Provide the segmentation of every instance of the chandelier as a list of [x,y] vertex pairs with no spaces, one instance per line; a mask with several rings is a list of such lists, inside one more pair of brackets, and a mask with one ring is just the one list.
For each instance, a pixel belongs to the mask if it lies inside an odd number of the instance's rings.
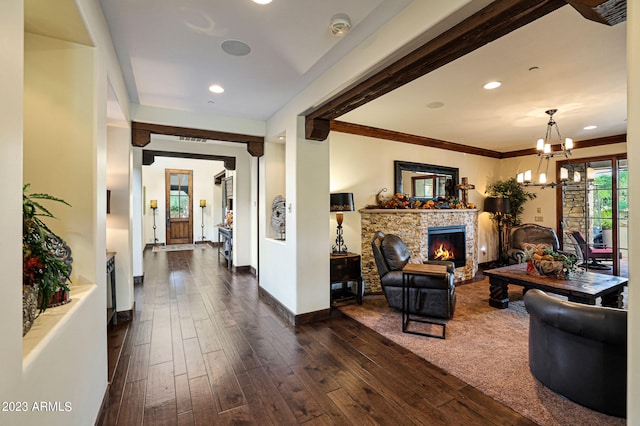
[[[562,139],[558,126],[553,116],[557,111],[557,109],[550,109],[544,112],[549,116],[545,137],[544,139],[538,139],[536,148],[539,161],[536,173],[538,179],[537,183],[532,181],[532,171],[528,170],[517,175],[517,182],[522,186],[542,187],[541,188],[561,186],[580,183],[581,179],[580,172],[574,171],[571,181],[569,179],[569,173],[567,168],[560,168],[560,182],[548,181],[550,159],[556,156],[570,157],[574,146],[571,138]],[[593,179],[593,168],[587,168],[587,179]],[[560,150],[553,150],[553,145],[559,146]]]

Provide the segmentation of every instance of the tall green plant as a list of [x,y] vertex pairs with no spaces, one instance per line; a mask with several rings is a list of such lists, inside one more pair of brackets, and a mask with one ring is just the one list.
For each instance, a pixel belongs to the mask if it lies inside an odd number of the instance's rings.
[[71,267],[59,259],[55,255],[46,244],[51,235],[55,235],[43,221],[40,217],[56,218],[53,214],[38,201],[47,200],[61,203],[70,206],[66,201],[44,193],[26,194],[31,184],[24,184],[23,189],[23,285],[36,287],[41,298],[40,308],[41,312],[46,309],[53,294],[59,289],[69,290],[66,281],[70,279]]
[[510,213],[505,215],[503,218],[503,222],[507,227],[516,226],[521,224],[521,216],[524,210],[523,205],[528,201],[536,198],[537,194],[526,191],[522,186],[518,184],[516,178],[511,178],[506,180],[498,181],[488,186],[485,193],[491,196],[504,196],[508,198],[510,203]]

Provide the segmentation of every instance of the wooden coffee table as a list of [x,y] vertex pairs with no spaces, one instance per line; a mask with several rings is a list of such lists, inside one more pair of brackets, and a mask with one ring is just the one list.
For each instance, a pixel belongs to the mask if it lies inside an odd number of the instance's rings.
[[526,263],[522,263],[484,271],[484,275],[489,276],[490,280],[490,297],[489,302],[490,306],[503,309],[508,307],[508,284],[523,286],[525,291],[532,289],[539,289],[546,292],[567,296],[569,301],[592,305],[596,304],[596,298],[602,297],[602,305],[617,308],[622,308],[622,294],[624,285],[628,282],[627,278],[585,271],[579,269],[571,273],[568,279],[558,279],[554,277],[527,275],[526,270]]

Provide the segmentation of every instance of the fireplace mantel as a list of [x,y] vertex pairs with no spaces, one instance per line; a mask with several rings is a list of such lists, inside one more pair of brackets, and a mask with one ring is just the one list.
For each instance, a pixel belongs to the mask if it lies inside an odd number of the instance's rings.
[[428,227],[436,227],[458,225],[464,225],[466,230],[466,266],[456,268],[455,275],[456,282],[472,279],[478,270],[478,242],[477,235],[479,209],[361,209],[361,248],[363,276],[365,283],[365,293],[382,293],[380,282],[371,247],[372,236],[378,231],[398,235],[406,244],[412,256],[421,255],[424,259],[428,258],[427,248],[428,240]]

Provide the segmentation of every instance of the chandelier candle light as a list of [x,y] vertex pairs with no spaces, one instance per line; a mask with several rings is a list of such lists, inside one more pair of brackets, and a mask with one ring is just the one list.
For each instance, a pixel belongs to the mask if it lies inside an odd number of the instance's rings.
[[[556,156],[563,156],[568,159],[571,156],[574,145],[572,138],[567,138],[563,141],[557,124],[553,117],[558,109],[550,109],[544,112],[549,115],[549,119],[546,132],[544,139],[538,139],[536,147],[539,160],[537,171],[538,183],[533,183],[531,169],[517,175],[517,181],[520,185],[525,186],[541,187],[541,188],[561,186],[580,183],[581,179],[580,172],[576,171],[573,174],[571,183],[569,180],[569,172],[567,168],[560,168],[560,182],[556,184],[553,180],[547,183],[548,177],[550,159]],[[555,135],[557,145],[561,146],[559,150],[553,150],[553,139]],[[589,175],[593,175],[593,169],[587,169],[587,177],[589,180]],[[545,171],[541,172],[543,162],[546,162]]]

